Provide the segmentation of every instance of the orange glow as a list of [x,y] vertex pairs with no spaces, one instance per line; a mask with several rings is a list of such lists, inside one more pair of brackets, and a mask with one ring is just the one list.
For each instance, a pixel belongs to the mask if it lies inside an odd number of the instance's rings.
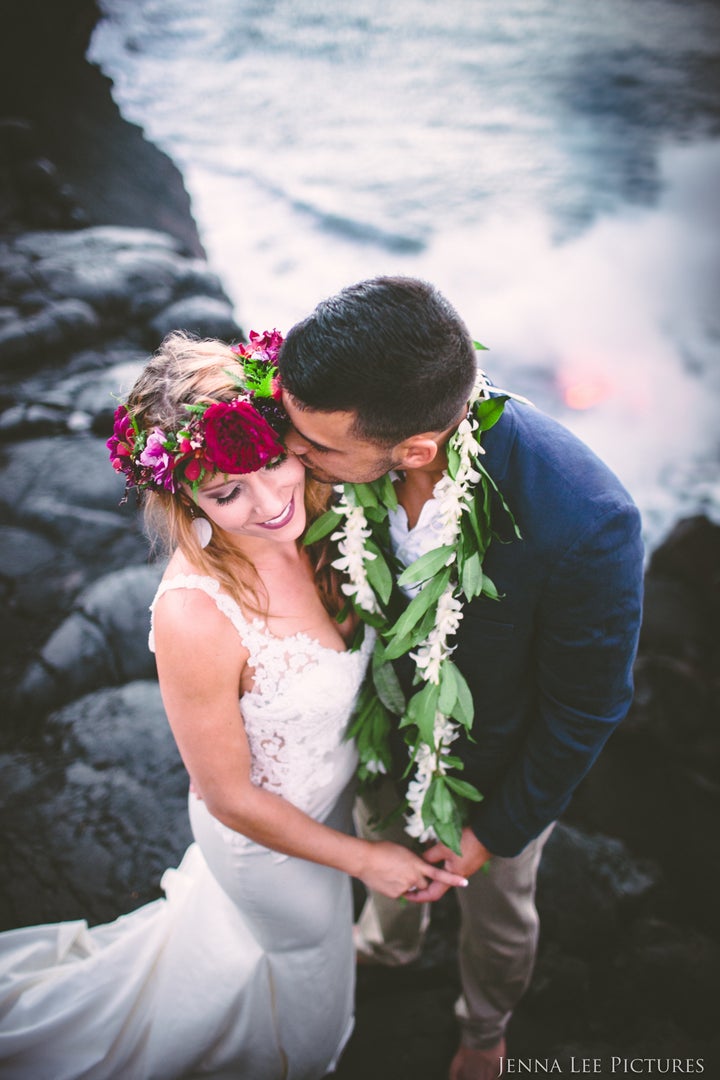
[[570,408],[577,410],[587,410],[597,405],[612,395],[612,386],[606,379],[589,376],[576,379],[566,384],[563,394],[565,402]]

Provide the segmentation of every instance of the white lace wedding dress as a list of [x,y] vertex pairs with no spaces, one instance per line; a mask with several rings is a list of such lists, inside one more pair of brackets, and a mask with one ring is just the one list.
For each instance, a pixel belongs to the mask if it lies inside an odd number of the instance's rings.
[[[177,869],[166,870],[161,882],[166,896],[108,924],[89,929],[84,920],[15,930],[0,934],[0,1075],[6,1080],[177,1080],[198,1076],[242,1080],[316,1080],[332,1070],[352,1026],[354,982],[350,880],[337,870],[269,851],[212,819],[201,800],[190,794],[190,816],[195,840]],[[348,829],[356,755],[344,736],[369,655],[370,638],[358,652],[336,652],[301,634],[286,638],[272,636],[260,619],[248,620],[212,578],[185,575],[162,583],[158,595],[170,588],[201,589],[210,595],[240,633],[254,669],[254,688],[242,698],[242,711],[252,753],[252,781],[282,795],[314,818]]]

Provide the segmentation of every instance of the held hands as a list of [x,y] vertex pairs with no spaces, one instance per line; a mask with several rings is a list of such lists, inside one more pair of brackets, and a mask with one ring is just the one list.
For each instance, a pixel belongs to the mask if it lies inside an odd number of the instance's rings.
[[[461,856],[456,854],[442,843],[437,843],[425,850],[422,857],[430,864],[443,864],[447,870],[467,878],[479,870],[490,859],[491,854],[477,838],[471,828],[466,827],[462,830],[461,841]],[[436,878],[429,882],[427,886],[408,896],[408,900],[421,903],[436,901],[447,891],[448,886]]]
[[463,887],[468,884],[464,875],[431,864],[400,845],[388,841],[368,842],[364,864],[357,875],[367,887],[393,899],[403,897],[414,901],[425,895],[430,889],[441,889],[438,895],[442,895],[451,887]]

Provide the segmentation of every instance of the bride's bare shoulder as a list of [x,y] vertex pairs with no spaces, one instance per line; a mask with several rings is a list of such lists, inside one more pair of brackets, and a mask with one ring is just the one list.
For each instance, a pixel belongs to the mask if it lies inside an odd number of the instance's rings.
[[[176,587],[163,590],[154,605],[154,619],[156,635],[162,636],[168,629],[185,640],[208,634],[214,639],[225,637],[232,639],[238,635],[226,617],[220,610],[213,596],[201,587]],[[197,576],[207,578],[207,574],[188,560],[181,552],[177,551],[171,558],[162,578],[162,584],[168,584],[178,578]]]

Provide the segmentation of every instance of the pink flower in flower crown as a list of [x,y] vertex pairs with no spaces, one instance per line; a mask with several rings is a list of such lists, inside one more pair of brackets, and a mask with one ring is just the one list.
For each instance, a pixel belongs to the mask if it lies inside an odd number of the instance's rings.
[[251,331],[249,335],[250,352],[259,358],[271,363],[276,363],[278,354],[284,339],[276,328],[271,331],[266,331],[261,334],[255,331]]
[[205,451],[208,459],[217,471],[229,474],[242,474],[256,471],[285,453],[284,447],[271,427],[247,401],[237,400],[231,402],[211,405],[204,414],[205,440]]
[[127,472],[131,467],[131,461],[135,440],[135,433],[129,413],[124,405],[120,405],[116,410],[114,416],[113,435],[107,440],[106,445],[110,453],[110,460],[113,468],[119,472]]
[[148,436],[145,448],[139,456],[139,462],[151,470],[154,483],[173,493],[177,490],[173,476],[173,471],[175,464],[175,457],[164,448],[168,438],[160,429],[156,428]]

